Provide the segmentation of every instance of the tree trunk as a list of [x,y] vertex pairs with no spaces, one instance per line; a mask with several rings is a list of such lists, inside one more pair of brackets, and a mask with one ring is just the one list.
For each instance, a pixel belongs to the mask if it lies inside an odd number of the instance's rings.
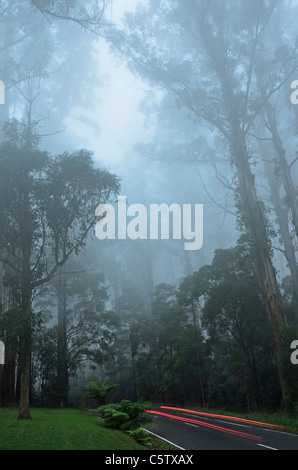
[[[254,364],[254,362],[248,349],[245,345],[243,340],[241,339],[242,348],[244,352],[246,359],[246,364],[248,369],[249,377],[250,388],[252,401],[252,405],[255,412],[258,411],[258,401],[259,393],[258,380],[255,368],[253,362]],[[246,392],[247,394],[247,389]]]
[[234,129],[233,150],[233,154],[238,175],[240,196],[241,196],[238,206],[243,217],[244,223],[250,237],[257,272],[257,276],[261,291],[264,295],[265,304],[273,341],[273,350],[275,354],[282,393],[285,403],[288,403],[290,389],[290,385],[287,380],[283,375],[279,367],[282,359],[282,352],[279,339],[280,332],[287,324],[282,309],[279,290],[276,278],[276,274],[272,263],[266,227],[265,217],[261,209],[256,193],[254,180],[254,176],[251,171],[244,137],[239,129]]
[[9,406],[15,403],[15,379],[16,357],[16,351],[14,346],[6,342],[5,353],[5,363],[2,370],[2,379],[0,387],[0,392],[1,394],[0,399],[0,403],[2,402],[3,406]]
[[21,378],[20,397],[19,410],[18,419],[23,419],[27,420],[31,419],[30,410],[29,408],[30,404],[30,375],[31,369],[30,365],[31,361],[31,356],[30,343],[26,337],[21,340],[21,346],[20,350],[22,355],[20,359]]
[[271,193],[271,200],[274,206],[276,216],[279,224],[280,230],[284,245],[285,255],[288,265],[290,271],[293,289],[295,305],[298,309],[298,266],[296,260],[296,255],[289,229],[288,225],[287,216],[281,202],[277,187],[272,180],[269,182]]
[[66,298],[66,277],[65,273],[61,273],[61,268],[59,274],[58,297],[58,337],[57,339],[58,343],[57,348],[58,346],[57,369],[57,385],[58,397],[57,395],[58,402],[62,407],[67,405],[68,399],[69,384],[68,369],[68,362],[67,337]]
[[31,418],[29,406],[30,406],[30,395],[31,361],[31,291],[28,287],[27,280],[26,283],[26,287],[23,294],[22,311],[22,320],[21,318],[22,326],[20,336],[20,355],[19,359],[20,377],[20,398],[18,419],[23,419],[27,420]]
[[270,190],[270,198],[274,208],[275,213],[284,245],[285,255],[291,275],[295,304],[298,309],[298,266],[296,260],[296,255],[288,225],[287,214],[282,205],[282,202],[279,193],[279,184],[277,178],[274,174],[274,162],[269,163],[270,159],[267,148],[263,143],[259,141],[259,145],[262,157],[264,157],[265,174],[267,179]]
[[239,114],[239,102],[234,92],[232,75],[226,68],[222,68],[221,59],[222,57],[212,50],[211,44],[207,42],[205,37],[206,48],[214,62],[215,68],[222,86],[224,103],[226,108],[229,127],[229,136],[231,156],[231,163],[236,169],[239,193],[236,202],[241,222],[249,237],[251,252],[254,259],[258,281],[263,296],[269,324],[272,335],[273,349],[276,359],[279,378],[284,403],[288,405],[291,385],[281,371],[282,353],[280,342],[280,332],[287,324],[282,308],[275,270],[271,258],[271,250],[267,228],[267,222],[258,199],[255,184],[255,178],[251,171],[244,127]]
[[30,206],[29,202],[30,198],[27,189],[23,195],[23,209],[22,218],[20,222],[20,227],[23,233],[22,244],[22,291],[20,329],[20,355],[19,359],[20,375],[20,398],[18,419],[31,419],[29,407],[30,405],[31,371],[31,360],[32,308],[32,279],[31,264],[32,234]]
[[192,300],[192,310],[193,322],[193,326],[195,337],[195,341],[197,360],[198,368],[199,380],[200,392],[201,390],[202,404],[205,409],[206,407],[205,396],[203,382],[202,371],[201,354],[200,356],[199,345],[197,327],[196,315],[194,305]]
[[9,289],[9,310],[6,312],[8,323],[6,335],[5,354],[5,362],[2,373],[2,384],[0,387],[0,396],[5,407],[16,403],[15,387],[16,369],[17,347],[19,340],[19,327],[18,322],[15,316],[17,310],[16,293],[13,287]]
[[291,211],[292,217],[293,226],[294,226],[297,239],[298,241],[298,201],[296,193],[296,189],[293,183],[290,170],[290,166],[288,164],[285,156],[285,152],[273,114],[270,104],[267,101],[266,108],[266,113],[268,121],[269,128],[273,138],[273,142],[279,162],[280,166],[280,170],[281,176],[286,194],[289,207]]
[[137,401],[138,396],[137,387],[136,371],[135,360],[135,356],[132,350],[132,346],[131,349],[131,363],[132,371],[133,385],[134,401]]

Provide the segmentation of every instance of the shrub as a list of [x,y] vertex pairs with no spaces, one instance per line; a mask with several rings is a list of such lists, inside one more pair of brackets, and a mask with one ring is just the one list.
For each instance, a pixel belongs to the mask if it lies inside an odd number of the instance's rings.
[[83,389],[84,394],[88,398],[92,398],[96,400],[96,406],[104,405],[106,398],[107,394],[112,390],[119,387],[119,384],[109,384],[109,378],[104,378],[106,379],[102,382],[98,381],[93,381],[88,383]]
[[149,446],[151,446],[152,442],[151,438],[148,433],[144,430],[139,428],[140,429],[126,431],[128,434],[140,444],[141,444],[148,447]]
[[145,411],[146,407],[147,409],[151,405],[142,401],[132,402],[128,400],[122,400],[120,403],[104,405],[96,409],[100,415],[103,419],[106,426],[113,428],[118,428],[122,430],[137,430],[140,426],[153,420]]

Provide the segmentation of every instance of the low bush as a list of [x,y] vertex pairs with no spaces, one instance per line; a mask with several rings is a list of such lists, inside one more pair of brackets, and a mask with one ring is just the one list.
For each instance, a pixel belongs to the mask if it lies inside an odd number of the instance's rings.
[[139,428],[135,430],[130,430],[126,432],[136,441],[140,444],[145,446],[147,447],[152,446],[152,439],[150,435],[144,430],[140,428]]
[[138,429],[145,424],[151,422],[152,420],[151,416],[144,411],[149,408],[150,408],[150,404],[142,401],[132,402],[128,400],[122,400],[121,402],[100,406],[97,410],[101,418],[103,419],[105,426],[112,428],[120,429],[125,431],[129,430],[134,431]]

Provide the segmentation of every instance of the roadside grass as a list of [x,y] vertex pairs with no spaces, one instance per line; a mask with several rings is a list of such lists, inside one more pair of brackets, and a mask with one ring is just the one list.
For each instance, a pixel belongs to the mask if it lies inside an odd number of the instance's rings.
[[[126,433],[118,430],[107,429],[97,415],[79,409],[31,408],[30,412],[33,420],[19,420],[17,419],[18,409],[13,407],[8,409],[0,409],[0,450],[121,450],[145,450],[149,448],[138,443]],[[151,441],[150,449],[162,449],[166,448],[163,442],[155,439]]]

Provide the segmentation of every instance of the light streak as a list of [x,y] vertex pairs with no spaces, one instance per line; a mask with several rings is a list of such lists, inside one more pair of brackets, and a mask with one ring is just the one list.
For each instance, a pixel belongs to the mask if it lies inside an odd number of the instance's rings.
[[181,417],[161,412],[154,411],[150,410],[144,410],[147,412],[153,414],[164,416],[175,420],[182,421],[189,423],[193,423],[202,426],[222,432],[234,435],[240,437],[246,438],[259,441],[263,441],[261,437],[249,434],[234,430],[211,424],[199,421],[194,419]]
[[172,407],[162,406],[159,408],[166,409],[176,411],[180,411],[189,413],[196,414],[203,416],[212,417],[231,420],[232,421],[236,421],[259,426],[273,428],[281,430],[295,430],[295,428],[284,427],[284,426],[261,422],[250,420],[243,418],[228,416],[217,414],[206,413],[197,411],[180,408]]

